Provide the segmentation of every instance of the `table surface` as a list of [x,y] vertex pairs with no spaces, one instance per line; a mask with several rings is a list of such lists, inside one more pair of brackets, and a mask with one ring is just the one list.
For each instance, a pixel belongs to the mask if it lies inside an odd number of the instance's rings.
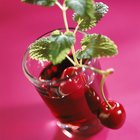
[[[68,138],[62,134],[62,133],[57,127],[55,122],[56,122],[49,110],[45,105],[33,87],[23,74],[21,66],[22,58],[28,45],[43,33],[58,27],[64,27],[60,10],[55,7],[49,8],[47,9],[43,7],[33,6],[21,3],[20,0],[14,0],[10,1],[6,0],[1,0],[0,3],[0,53],[0,66],[1,64],[0,73],[0,139],[3,140],[67,140]],[[139,108],[140,102],[140,38],[140,20],[139,16],[140,10],[140,0],[133,1],[135,2],[118,0],[114,1],[103,0],[101,1],[109,5],[110,11],[99,23],[96,28],[91,31],[92,32],[100,33],[108,36],[114,40],[118,46],[119,50],[119,54],[117,56],[110,59],[101,59],[101,64],[103,69],[111,67],[115,68],[115,73],[107,79],[107,85],[111,99],[114,99],[120,102],[125,106],[127,117],[125,124],[120,130],[112,130],[105,128],[99,133],[96,135],[87,139],[88,140],[136,140],[140,139],[140,120],[139,122],[140,114]],[[76,24],[71,20],[69,20],[69,25],[73,26]],[[79,140],[79,138],[73,138],[73,140]],[[67,14],[70,16],[71,12]],[[58,16],[55,16],[56,12]]]

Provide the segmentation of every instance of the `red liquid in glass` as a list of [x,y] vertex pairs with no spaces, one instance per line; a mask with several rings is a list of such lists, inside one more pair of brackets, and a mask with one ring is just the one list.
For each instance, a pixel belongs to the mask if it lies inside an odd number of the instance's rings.
[[[62,123],[76,126],[80,126],[84,125],[89,124],[95,125],[95,133],[101,126],[95,114],[92,113],[88,104],[88,102],[85,95],[86,94],[87,94],[83,84],[83,89],[78,91],[71,94],[68,93],[68,95],[64,96],[60,93],[59,92],[59,84],[55,84],[55,85],[51,86],[53,85],[42,85],[41,87],[37,87],[37,90],[40,94],[42,98],[49,108],[55,117]],[[60,79],[62,73],[64,69],[72,65],[66,60],[62,63],[54,66],[51,64],[49,64],[41,73],[40,78],[46,80],[55,80]],[[99,80],[101,79],[94,79],[95,82]],[[75,87],[70,87],[73,88]]]

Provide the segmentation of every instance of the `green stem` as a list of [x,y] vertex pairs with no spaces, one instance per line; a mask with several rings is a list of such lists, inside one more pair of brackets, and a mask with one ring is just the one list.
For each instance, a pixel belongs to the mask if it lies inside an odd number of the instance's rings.
[[113,108],[112,107],[109,103],[105,95],[104,90],[104,85],[107,75],[102,75],[102,79],[100,84],[100,88],[103,100],[105,101],[108,106],[109,109]]
[[66,57],[75,67],[76,63],[67,55],[66,56]]
[[74,31],[74,35],[75,35],[79,28],[79,26],[82,22],[84,20],[79,20],[77,25]]
[[[72,52],[74,61],[76,62],[77,66],[81,65],[81,62],[80,65],[77,59],[75,53],[75,49],[73,45],[72,48]],[[73,35],[76,36],[76,34],[79,28],[80,23],[81,25],[82,20],[80,20],[77,25],[73,33]],[[75,38],[76,38],[77,37],[75,37]]]
[[63,6],[57,1],[56,0],[56,5],[62,10],[63,10]]
[[62,10],[64,22],[66,30],[67,31],[69,31],[69,28],[67,18],[66,12],[68,8],[66,6],[64,2],[63,7],[63,9]]
[[75,50],[74,45],[71,47],[73,58],[77,66],[79,66],[80,65],[77,59],[75,54]]
[[105,70],[98,69],[94,67],[91,67],[87,65],[82,65],[79,67],[84,67],[93,71],[96,73],[100,74],[101,75],[106,75],[106,76],[113,73],[114,70],[112,68]]
[[82,65],[83,61],[84,60],[80,59],[80,65]]
[[67,19],[66,12],[68,8],[66,6],[64,1],[63,6],[57,1],[56,0],[56,4],[62,11],[63,15],[64,23],[66,30],[66,31],[70,31],[69,30]]

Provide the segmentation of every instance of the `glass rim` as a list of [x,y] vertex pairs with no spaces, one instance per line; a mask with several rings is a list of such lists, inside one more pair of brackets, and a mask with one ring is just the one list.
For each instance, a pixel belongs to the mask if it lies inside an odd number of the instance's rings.
[[[42,79],[38,77],[37,77],[30,73],[27,67],[26,63],[26,59],[28,55],[30,47],[29,46],[24,54],[22,62],[22,68],[25,75],[29,80],[30,81],[34,84],[37,85],[39,85],[43,83],[44,84],[48,85],[48,84],[53,86],[54,84],[63,82],[64,81],[70,79],[68,78],[72,78],[77,75],[74,74],[72,75],[71,76],[60,79],[57,79],[53,81],[52,80],[48,80]],[[81,70],[77,72],[79,74],[85,71],[86,68],[81,68]],[[87,60],[85,63],[89,61],[91,60]]]
[[32,83],[40,84],[41,80],[40,82],[39,78],[38,78],[34,76],[32,76],[34,75],[30,73],[26,65],[26,59],[29,52],[30,47],[28,47],[25,52],[23,56],[22,64],[22,68],[25,75]]

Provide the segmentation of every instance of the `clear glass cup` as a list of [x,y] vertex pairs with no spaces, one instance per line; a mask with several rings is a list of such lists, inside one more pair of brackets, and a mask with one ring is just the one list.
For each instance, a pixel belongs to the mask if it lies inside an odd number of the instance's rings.
[[[22,64],[23,70],[25,75],[34,86],[47,106],[55,117],[56,117],[57,121],[57,125],[62,129],[63,133],[69,137],[72,137],[73,135],[84,136],[90,136],[94,134],[95,134],[101,130],[102,126],[96,115],[92,111],[94,108],[87,98],[88,93],[86,89],[86,84],[83,82],[76,82],[76,86],[73,86],[73,82],[72,84],[68,86],[68,89],[65,89],[66,93],[63,93],[63,91],[60,87],[64,84],[67,83],[68,80],[79,81],[81,80],[81,77],[84,77],[87,84],[97,93],[101,100],[101,95],[100,86],[101,76],[98,74],[88,69],[82,69],[78,74],[74,75],[70,78],[60,78],[62,73],[64,69],[72,65],[70,61],[66,59],[62,63],[57,65],[53,65],[48,61],[39,61],[31,59],[29,53],[29,48],[28,48],[24,55]],[[97,68],[101,68],[98,60],[93,59],[93,60],[83,62],[90,66],[96,67]],[[77,41],[76,46],[78,49],[80,40],[83,36],[85,33],[78,32],[76,38],[77,36]],[[49,36],[52,31],[50,31],[40,37]],[[107,94],[107,91],[105,87],[104,88],[105,94]],[[63,29],[59,29],[59,30],[64,31]]]

